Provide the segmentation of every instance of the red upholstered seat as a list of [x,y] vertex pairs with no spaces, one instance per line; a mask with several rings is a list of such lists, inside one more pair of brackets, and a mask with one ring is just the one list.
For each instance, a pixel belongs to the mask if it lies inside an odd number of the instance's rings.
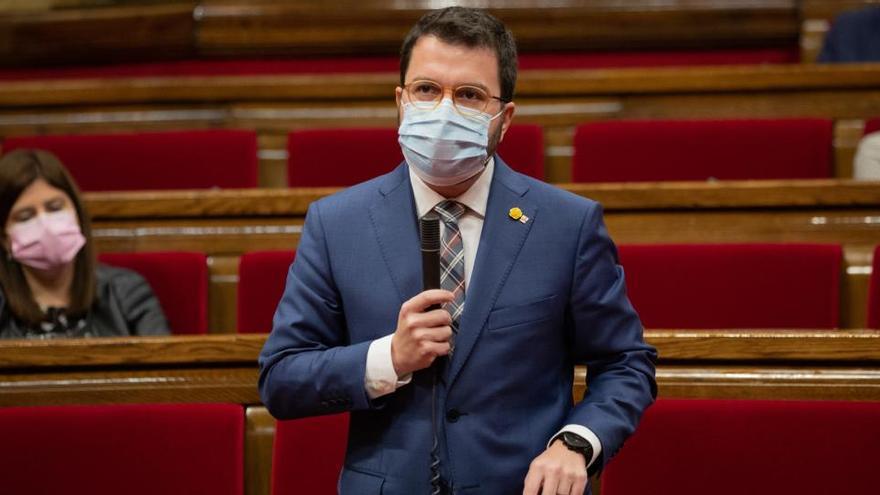
[[578,126],[575,134],[572,173],[574,182],[664,181],[669,180],[705,180],[713,178],[722,180],[828,178],[832,176],[832,122],[827,119],[779,119],[774,120],[642,121],[613,121],[589,123]]
[[786,244],[683,244],[679,245],[624,245],[619,248],[620,261],[625,270],[628,293],[646,328],[835,328],[838,324],[839,290],[841,274],[841,247],[836,245]]
[[290,266],[295,256],[295,251],[262,251],[245,253],[240,257],[239,272],[237,315],[238,321],[237,328],[240,333],[263,333],[271,331],[273,316],[284,289]]
[[880,116],[875,118],[869,119],[865,122],[864,133],[865,135],[879,131],[880,131]]
[[869,283],[867,316],[867,324],[868,328],[880,329],[880,246],[876,246],[873,254],[872,271]]
[[[288,136],[288,184],[293,187],[344,187],[362,182],[391,171],[404,160],[397,139],[397,128],[337,128],[333,129],[308,129],[291,132]],[[512,125],[497,151],[513,169],[540,179],[544,179],[543,138],[541,127],[534,125]]]
[[141,274],[148,282],[159,300],[173,333],[178,334],[203,334],[207,332],[208,326],[207,304],[208,298],[208,273],[206,256],[202,253],[188,252],[147,252],[143,253],[103,253],[98,256],[100,262],[110,265],[128,268]]
[[344,460],[349,426],[349,415],[347,413],[283,421],[278,421],[273,448],[272,483],[272,495],[335,495],[337,491],[337,483]]
[[50,135],[7,138],[3,143],[4,151],[20,148],[41,148],[55,153],[69,170],[83,191],[151,190],[155,189],[245,188],[258,186],[257,136],[253,131],[235,130],[189,131],[155,132],[90,135]]
[[713,400],[683,400],[661,399],[646,412],[638,429],[607,467],[602,478],[601,495],[773,495],[811,493],[876,494],[877,453],[880,442],[880,402]]
[[243,461],[244,416],[242,406],[228,404],[168,404],[158,405],[69,406],[0,408],[0,476],[3,493],[42,495],[54,494],[125,495],[189,495],[194,494],[239,495],[243,493]]

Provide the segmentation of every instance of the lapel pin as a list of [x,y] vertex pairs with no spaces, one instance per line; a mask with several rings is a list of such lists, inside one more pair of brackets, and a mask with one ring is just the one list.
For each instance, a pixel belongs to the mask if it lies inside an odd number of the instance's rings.
[[508,212],[510,219],[517,220],[524,224],[529,220],[529,217],[523,214],[522,210],[518,207],[513,207]]

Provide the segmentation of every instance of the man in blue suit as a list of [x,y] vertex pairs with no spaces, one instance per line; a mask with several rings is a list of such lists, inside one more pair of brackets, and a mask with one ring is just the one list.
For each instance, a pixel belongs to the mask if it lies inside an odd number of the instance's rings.
[[[338,487],[342,495],[482,494],[588,494],[588,474],[600,470],[621,447],[656,394],[653,348],[644,343],[641,324],[626,296],[624,278],[598,204],[512,171],[495,152],[515,113],[516,51],[512,36],[497,19],[480,10],[455,7],[427,13],[408,34],[401,52],[401,85],[395,90],[400,119],[399,140],[406,162],[387,174],[311,204],[294,263],[261,358],[260,392],[272,415],[282,419],[351,411],[347,456]],[[442,220],[441,289],[423,291],[418,219],[433,210]],[[572,402],[573,367],[580,362],[588,366],[588,392],[578,404]]]

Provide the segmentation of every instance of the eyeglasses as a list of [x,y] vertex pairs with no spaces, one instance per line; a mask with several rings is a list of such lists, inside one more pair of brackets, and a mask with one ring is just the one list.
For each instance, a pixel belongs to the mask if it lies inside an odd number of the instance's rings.
[[[506,101],[499,97],[490,95],[483,89],[475,86],[461,85],[452,89],[452,103],[457,112],[465,116],[473,116],[485,112],[492,100],[496,100],[506,104]],[[444,88],[436,82],[428,80],[417,80],[404,85],[409,100],[419,108],[429,110],[435,108],[442,102],[444,95]]]

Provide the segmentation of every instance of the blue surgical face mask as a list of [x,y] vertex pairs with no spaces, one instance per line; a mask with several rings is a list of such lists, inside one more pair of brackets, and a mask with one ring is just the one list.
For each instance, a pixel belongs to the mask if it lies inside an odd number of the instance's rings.
[[462,115],[454,107],[450,99],[445,98],[435,108],[425,108],[410,102],[403,103],[403,116],[399,129],[399,144],[410,169],[426,183],[437,186],[448,186],[463,182],[479,173],[488,161],[489,126],[492,120],[501,115],[503,111],[493,116],[482,112],[469,116]]

